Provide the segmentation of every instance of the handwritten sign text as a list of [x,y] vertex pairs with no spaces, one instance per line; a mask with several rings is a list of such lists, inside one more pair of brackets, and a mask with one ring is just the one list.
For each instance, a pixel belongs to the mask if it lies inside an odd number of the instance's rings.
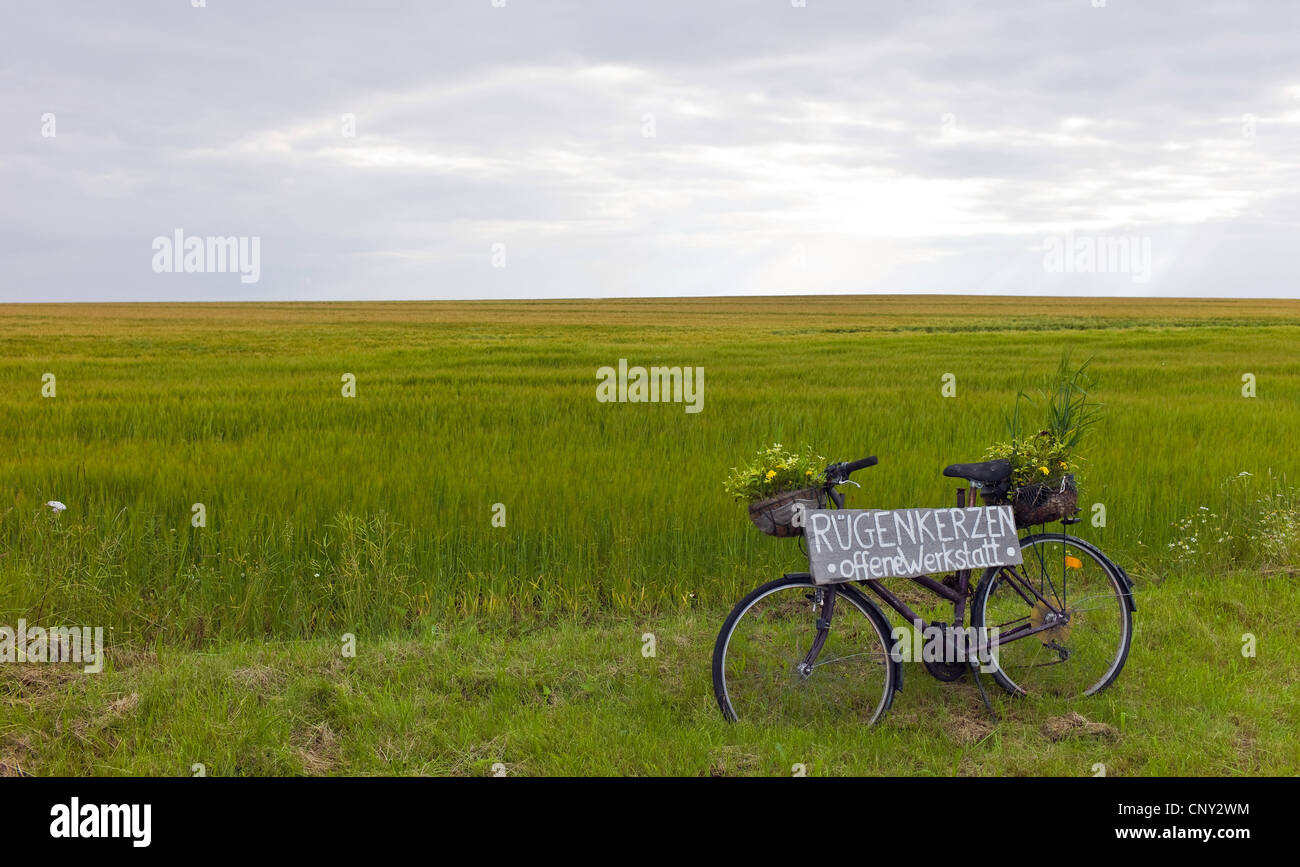
[[1011,506],[883,510],[807,510],[805,516],[806,538],[812,575],[817,583],[827,584],[850,581],[915,576],[1022,563],[1022,556]]

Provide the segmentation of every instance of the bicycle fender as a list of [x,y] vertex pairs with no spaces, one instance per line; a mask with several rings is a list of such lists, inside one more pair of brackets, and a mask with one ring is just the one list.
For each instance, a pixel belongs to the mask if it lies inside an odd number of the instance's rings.
[[1135,612],[1137,609],[1134,592],[1134,585],[1132,580],[1124,568],[1118,564],[1113,564],[1119,572],[1121,579],[1125,585],[1128,592],[1126,596],[1131,611]]

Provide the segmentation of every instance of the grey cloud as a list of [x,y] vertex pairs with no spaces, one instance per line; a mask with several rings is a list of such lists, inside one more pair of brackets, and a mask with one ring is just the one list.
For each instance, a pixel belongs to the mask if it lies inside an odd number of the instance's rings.
[[[1295,61],[1300,9],[1294,3],[1062,2],[849,2],[586,2],[333,3],[214,0],[203,10],[175,2],[112,8],[96,3],[30,4],[11,13],[0,62],[0,300],[114,300],[586,296],[803,291],[953,291],[1295,295],[1288,259],[1300,218],[1300,65]],[[1068,232],[1149,236],[1159,267],[1141,288],[1117,274],[1047,274],[1035,249],[1046,235]],[[179,227],[198,235],[261,236],[262,280],[247,286],[225,274],[154,274],[149,242]],[[57,138],[40,137],[41,116],[57,117]],[[505,244],[508,266],[492,268],[492,245]],[[356,138],[342,136],[342,115],[356,115]],[[641,135],[650,114],[656,135]]]

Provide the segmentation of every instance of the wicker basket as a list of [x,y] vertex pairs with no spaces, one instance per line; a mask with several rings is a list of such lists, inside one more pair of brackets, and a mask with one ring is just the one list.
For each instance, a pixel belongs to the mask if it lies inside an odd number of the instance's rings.
[[1012,499],[1013,510],[1018,525],[1037,525],[1061,520],[1074,515],[1077,511],[1077,485],[1073,474],[1066,474],[1058,484],[1033,484],[1022,486],[1016,490]]
[[803,535],[804,527],[794,525],[797,506],[806,509],[821,508],[824,504],[824,492],[822,488],[811,487],[784,493],[762,500],[751,503],[748,509],[750,519],[756,527],[766,534],[782,538]]

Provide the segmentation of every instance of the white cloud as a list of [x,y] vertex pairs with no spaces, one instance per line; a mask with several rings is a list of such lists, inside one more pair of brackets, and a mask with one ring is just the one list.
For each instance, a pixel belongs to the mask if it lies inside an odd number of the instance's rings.
[[[24,6],[9,24],[14,49],[0,83],[1,300],[488,297],[825,291],[1134,292],[1114,275],[1045,275],[1035,249],[1045,235],[1127,233],[1151,238],[1156,273],[1139,292],[1223,296],[1225,275],[1249,274],[1231,293],[1295,295],[1289,259],[1300,217],[1300,92],[1291,58],[1300,28],[1294,3],[1209,7],[1172,3],[1005,2],[873,5],[825,0],[800,9],[759,2],[627,4],[572,3],[361,8],[333,3],[261,4],[230,1],[203,9],[113,11],[88,2],[74,14]],[[149,268],[150,240],[179,226],[194,233],[262,237],[263,279],[252,288],[205,275],[154,275]],[[38,119],[48,111],[58,118],[57,138],[41,138]],[[492,267],[496,244],[505,245],[507,268]],[[355,116],[356,137],[342,135],[344,114]]]

